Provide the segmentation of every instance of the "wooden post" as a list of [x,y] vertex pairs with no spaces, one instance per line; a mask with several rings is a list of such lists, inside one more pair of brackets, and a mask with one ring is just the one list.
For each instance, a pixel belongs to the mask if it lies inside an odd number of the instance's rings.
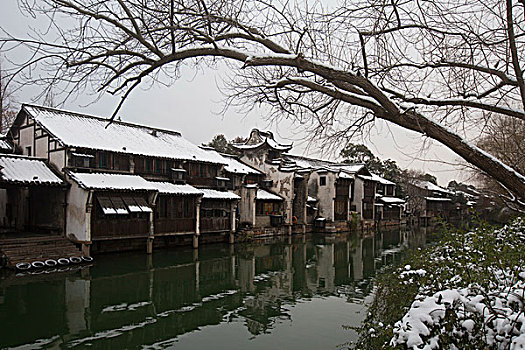
[[152,254],[153,250],[153,237],[148,237],[147,240],[147,254]]
[[81,246],[81,250],[83,255],[86,256],[90,256],[90,245],[88,244],[82,243]]
[[195,233],[193,237],[193,249],[197,249],[199,245],[200,227],[200,209],[202,198],[203,197],[200,197],[196,199],[196,214]]
[[155,231],[154,227],[155,213],[155,209],[157,197],[158,193],[156,192],[150,196],[150,201],[151,211],[149,214],[149,229],[147,241],[147,254],[152,254],[153,250],[153,244]]
[[[93,190],[89,191],[86,203],[86,214],[85,218],[86,222],[86,240],[91,241],[92,234],[91,233],[92,212],[93,206]],[[82,247],[83,249],[83,253],[84,251],[84,247]],[[88,248],[88,252],[89,254],[89,250]]]
[[236,212],[238,203],[236,201],[232,201],[231,204],[231,229],[229,235],[229,244],[234,244],[235,242],[236,222]]

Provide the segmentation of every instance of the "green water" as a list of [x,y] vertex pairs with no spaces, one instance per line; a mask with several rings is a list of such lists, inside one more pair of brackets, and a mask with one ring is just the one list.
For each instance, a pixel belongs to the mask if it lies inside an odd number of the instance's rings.
[[356,234],[296,236],[242,244],[201,246],[199,250],[183,248],[154,252],[151,257],[141,253],[98,256],[92,266],[68,271],[19,276],[4,272],[0,281],[0,348],[34,349],[39,348],[82,348],[113,349],[134,348],[157,349],[171,348],[180,349],[337,349],[356,338],[355,333],[342,327],[359,325],[366,314],[366,301],[371,298],[372,278],[378,268],[398,260],[403,246],[420,246],[425,244],[425,232],[410,232],[397,230],[378,234],[372,237],[360,238]]

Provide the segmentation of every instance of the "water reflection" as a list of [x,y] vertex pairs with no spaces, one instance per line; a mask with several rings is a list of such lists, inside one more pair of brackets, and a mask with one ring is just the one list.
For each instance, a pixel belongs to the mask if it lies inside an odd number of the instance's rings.
[[[372,290],[371,278],[379,267],[398,261],[402,247],[425,246],[426,232],[394,230],[362,238],[352,234],[285,238],[276,240],[231,246],[204,246],[197,251],[185,248],[158,252],[149,257],[142,254],[100,256],[94,266],[76,271],[23,277],[7,274],[0,282],[0,347],[63,347],[132,348],[147,345],[162,349],[178,342],[180,337],[213,325],[222,325],[219,329],[227,333],[227,327],[243,327],[248,333],[237,332],[231,339],[230,349],[243,338],[252,339],[261,336],[261,344],[270,342],[263,335],[270,335],[284,323],[297,328],[298,318],[309,318],[313,320],[328,307],[313,301],[336,297],[346,305],[358,305],[362,309],[364,300]],[[334,312],[330,321],[337,325],[359,323],[364,315],[342,310],[339,315]],[[302,348],[308,348],[310,337],[331,337],[330,329],[311,324],[312,331],[301,334]],[[301,314],[294,315],[294,307],[302,303]]]

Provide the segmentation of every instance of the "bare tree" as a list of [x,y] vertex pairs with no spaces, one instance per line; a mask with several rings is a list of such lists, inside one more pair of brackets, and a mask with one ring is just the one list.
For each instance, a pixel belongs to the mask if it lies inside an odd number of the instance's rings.
[[[525,173],[525,121],[516,119],[495,118],[487,124],[483,135],[477,142],[478,146],[497,157],[504,162],[521,173]],[[475,170],[475,176],[485,193],[488,193],[494,196],[494,200],[498,202],[502,202],[502,194],[506,194],[506,189],[500,187],[499,183],[479,170]],[[510,209],[523,211],[522,209],[513,205],[513,203],[508,203],[503,200],[503,205],[507,204]]]
[[0,133],[5,132],[7,128],[12,122],[15,119],[16,113],[14,109],[14,99],[12,90],[8,84],[8,80],[3,71],[2,66],[0,60]]
[[85,88],[122,95],[122,100],[113,113],[114,117],[132,90],[141,84],[155,82],[169,84],[178,78],[184,65],[214,65],[218,59],[226,59],[234,70],[228,85],[231,104],[251,107],[255,103],[268,103],[279,117],[290,117],[310,130],[313,138],[336,139],[344,144],[354,134],[379,118],[437,140],[499,182],[507,191],[507,199],[522,203],[525,192],[525,175],[469,142],[468,128],[479,129],[496,114],[503,118],[525,120],[525,85],[522,72],[524,45],[524,2],[489,0],[438,0],[434,1],[380,0],[353,0],[323,9],[322,1],[250,0],[239,1],[213,0],[20,0],[32,14],[49,17],[50,29],[45,35],[35,32],[28,38],[4,37],[2,48],[8,50],[22,43],[35,55],[20,65],[19,70],[45,61],[48,72],[47,79],[37,79],[49,86],[62,80],[65,92],[80,91]]

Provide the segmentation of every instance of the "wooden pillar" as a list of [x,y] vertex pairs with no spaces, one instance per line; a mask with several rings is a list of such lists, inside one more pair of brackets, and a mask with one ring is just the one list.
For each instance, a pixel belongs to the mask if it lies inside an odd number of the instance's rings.
[[[93,200],[93,190],[89,191],[86,203],[86,214],[85,218],[86,222],[86,240],[91,241],[92,234],[91,229],[92,218]],[[83,247],[83,251],[84,253],[84,249]]]
[[200,227],[200,207],[201,205],[202,197],[200,197],[196,199],[196,208],[195,206],[196,214],[195,233],[193,237],[193,249],[197,249],[199,245]]
[[151,194],[150,199],[151,212],[149,214],[149,229],[147,241],[147,254],[152,254],[153,250],[153,244],[155,231],[154,227],[155,213],[156,199],[157,201],[158,192],[156,192]]
[[232,200],[230,210],[231,208],[231,229],[229,235],[229,243],[231,244],[235,243],[236,222],[236,212],[238,204],[238,202],[237,201],[233,201]]
[[85,243],[82,243],[81,246],[82,255],[86,256],[90,256],[90,245]]

